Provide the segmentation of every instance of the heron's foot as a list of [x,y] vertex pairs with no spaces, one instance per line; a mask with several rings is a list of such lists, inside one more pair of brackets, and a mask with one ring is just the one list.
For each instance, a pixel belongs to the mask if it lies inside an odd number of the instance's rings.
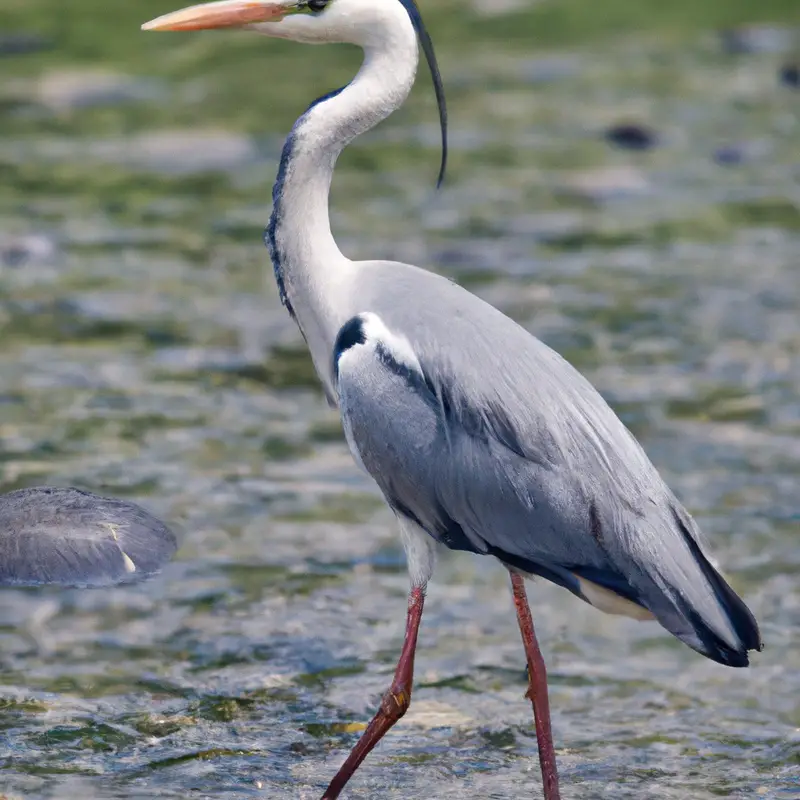
[[424,586],[414,586],[409,596],[408,612],[406,634],[401,655],[390,688],[383,696],[378,710],[361,737],[323,795],[322,800],[335,800],[365,757],[383,736],[406,712],[410,706],[413,681],[414,654],[424,601]]
[[382,737],[406,712],[410,706],[411,698],[410,681],[407,689],[405,682],[400,681],[393,684],[383,696],[379,708],[345,763],[327,789],[321,800],[335,800],[350,777],[366,755]]

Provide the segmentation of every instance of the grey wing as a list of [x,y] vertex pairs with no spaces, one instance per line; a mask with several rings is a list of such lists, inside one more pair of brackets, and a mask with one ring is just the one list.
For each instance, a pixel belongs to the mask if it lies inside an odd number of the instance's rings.
[[[418,370],[392,358],[388,349],[366,345],[354,348],[338,364],[338,388],[342,418],[351,449],[377,483],[390,506],[450,548],[494,555],[517,570],[545,577],[604,610],[621,611],[612,599],[649,613],[689,646],[720,662],[733,665],[747,664],[747,650],[761,646],[753,616],[702,554],[693,522],[639,450],[648,468],[639,468],[638,483],[622,461],[629,444],[590,446],[580,440],[580,431],[592,431],[600,440],[609,420],[586,419],[585,404],[568,395],[561,398],[562,408],[528,409],[526,426],[519,425],[499,386],[473,396],[463,388],[472,378],[462,381],[449,361],[422,347],[414,351]],[[613,414],[597,394],[597,415]],[[552,430],[567,425],[575,431]]]
[[73,488],[32,487],[0,495],[0,585],[29,585],[52,584],[67,586],[105,586],[142,579],[155,573],[177,550],[177,540],[173,532],[159,520],[137,505],[126,501],[103,497]]

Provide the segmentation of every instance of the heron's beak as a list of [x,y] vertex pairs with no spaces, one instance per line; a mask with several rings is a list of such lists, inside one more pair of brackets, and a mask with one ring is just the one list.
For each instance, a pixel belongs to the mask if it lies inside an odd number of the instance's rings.
[[161,16],[142,25],[142,30],[161,31],[191,31],[221,28],[240,27],[254,23],[278,21],[288,14],[298,10],[301,4],[296,0],[218,0],[220,1],[193,6]]

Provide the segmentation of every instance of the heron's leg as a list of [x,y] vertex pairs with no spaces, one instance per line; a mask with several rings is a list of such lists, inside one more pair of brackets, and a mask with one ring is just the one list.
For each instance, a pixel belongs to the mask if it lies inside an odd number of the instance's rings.
[[525,650],[528,668],[529,686],[526,696],[532,701],[545,800],[560,800],[559,783],[552,735],[545,664],[536,637],[524,583],[524,577],[510,571],[515,608]]
[[412,688],[414,660],[418,631],[422,615],[425,593],[425,584],[413,587],[409,595],[407,621],[404,643],[391,687],[384,695],[379,709],[346,760],[329,785],[321,800],[333,800],[338,797],[344,787],[364,759],[385,734],[406,712],[410,704]]

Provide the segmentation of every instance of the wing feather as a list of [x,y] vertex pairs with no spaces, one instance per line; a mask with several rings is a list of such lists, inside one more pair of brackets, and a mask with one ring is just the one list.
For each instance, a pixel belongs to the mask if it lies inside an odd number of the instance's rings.
[[[747,664],[746,647],[761,644],[754,618],[703,555],[696,526],[664,483],[638,443],[588,381],[559,356],[491,306],[450,283],[426,292],[426,304],[399,313],[396,303],[379,311],[390,329],[399,330],[413,348],[420,370],[394,370],[368,346],[355,348],[339,371],[340,408],[361,461],[380,487],[390,505],[451,548],[495,555],[509,564],[550,579],[582,597],[580,580],[587,580],[649,610],[670,632],[709,657],[734,665]],[[449,309],[447,316],[435,313],[442,307]]]

